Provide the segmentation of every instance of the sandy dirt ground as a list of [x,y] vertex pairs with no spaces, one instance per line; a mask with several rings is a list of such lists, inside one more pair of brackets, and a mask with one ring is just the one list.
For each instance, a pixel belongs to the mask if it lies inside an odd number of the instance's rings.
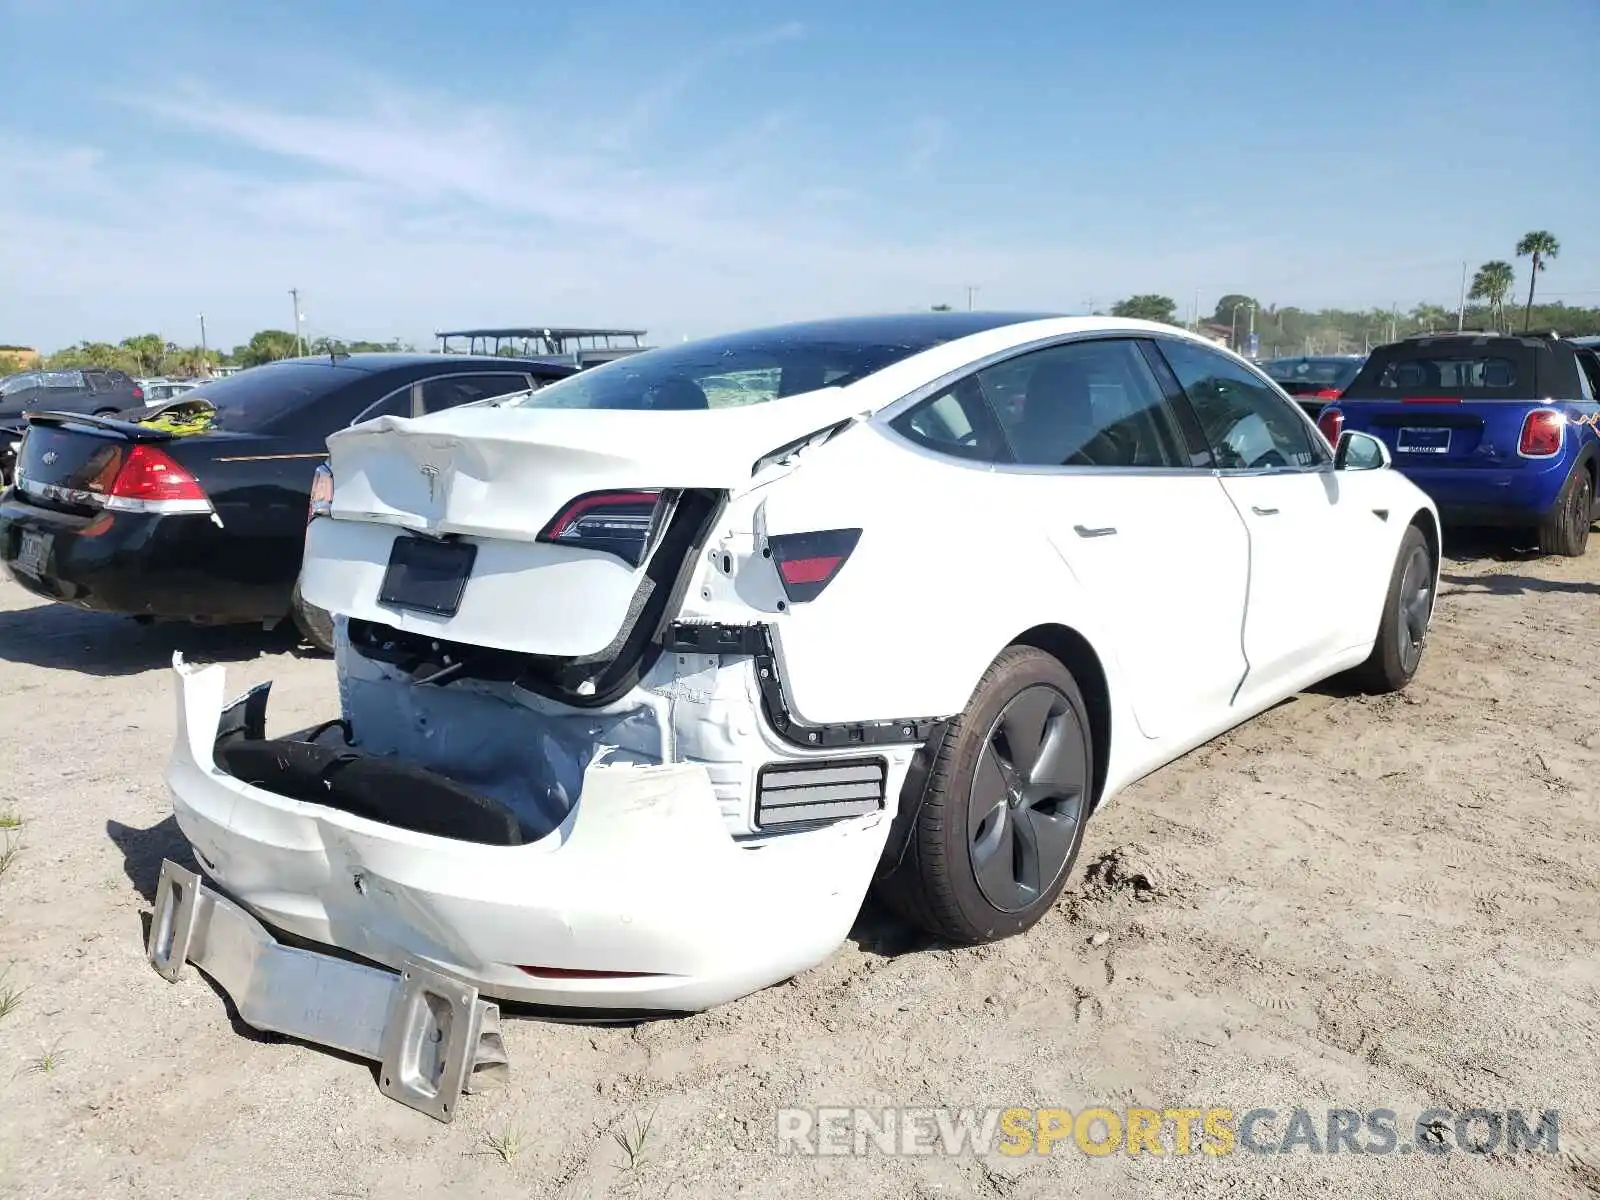
[[[851,940],[822,968],[713,1013],[625,1028],[507,1020],[514,1076],[507,1091],[469,1098],[448,1127],[380,1097],[369,1066],[307,1047],[255,1038],[231,1024],[218,993],[194,971],[172,986],[147,967],[140,932],[162,856],[181,853],[161,776],[173,729],[170,653],[229,662],[232,687],[274,678],[273,727],[281,732],[333,713],[333,667],[262,633],[156,629],[36,603],[12,582],[0,583],[0,815],[20,818],[0,886],[0,996],[22,989],[0,1024],[0,1195],[24,1197],[714,1197],[1397,1196],[1575,1196],[1600,1193],[1600,740],[1600,548],[1581,561],[1523,560],[1487,547],[1451,558],[1420,677],[1405,695],[1374,700],[1326,690],[1299,697],[1133,787],[1098,816],[1062,902],[1028,937],[958,951],[922,943],[870,905]],[[1066,1144],[1047,1156],[791,1157],[774,1149],[778,1106],[951,1106],[1389,1108],[1407,1118],[1430,1107],[1560,1110],[1559,1155],[1084,1155]],[[622,1146],[651,1118],[638,1159]]]

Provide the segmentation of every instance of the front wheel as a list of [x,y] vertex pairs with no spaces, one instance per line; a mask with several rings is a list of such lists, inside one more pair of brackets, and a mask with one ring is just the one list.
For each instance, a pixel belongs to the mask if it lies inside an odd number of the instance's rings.
[[1404,688],[1414,676],[1419,665],[1432,612],[1437,574],[1433,552],[1421,530],[1412,524],[1403,537],[1387,591],[1377,639],[1370,657],[1352,673],[1354,681],[1365,691],[1376,694],[1395,692]]
[[904,856],[879,886],[885,900],[910,921],[948,941],[972,945],[1020,933],[1038,922],[1058,897],[1080,849],[1092,802],[1093,750],[1085,704],[1072,674],[1054,657],[1037,648],[1018,646],[1004,651],[981,680],[965,712],[947,727],[936,746],[921,796],[903,796],[900,818],[906,836]]
[[1585,553],[1593,519],[1594,482],[1586,466],[1580,464],[1573,469],[1552,509],[1539,527],[1539,548],[1543,553],[1571,557],[1580,557]]

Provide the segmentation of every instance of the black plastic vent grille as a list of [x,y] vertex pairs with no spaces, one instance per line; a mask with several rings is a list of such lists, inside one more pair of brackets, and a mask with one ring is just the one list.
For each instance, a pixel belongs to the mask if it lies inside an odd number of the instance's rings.
[[881,811],[885,803],[887,767],[885,759],[875,757],[859,759],[834,759],[764,766],[758,775],[755,822],[757,828],[768,829],[819,823]]

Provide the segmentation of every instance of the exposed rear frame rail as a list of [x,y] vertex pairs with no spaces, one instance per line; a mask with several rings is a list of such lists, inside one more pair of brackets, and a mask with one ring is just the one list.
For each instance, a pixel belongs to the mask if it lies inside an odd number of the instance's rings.
[[944,718],[916,717],[880,721],[813,725],[797,717],[787,706],[768,624],[676,622],[665,632],[664,647],[667,652],[748,655],[752,657],[765,716],[775,732],[788,743],[803,748],[833,748],[875,745],[925,743]]

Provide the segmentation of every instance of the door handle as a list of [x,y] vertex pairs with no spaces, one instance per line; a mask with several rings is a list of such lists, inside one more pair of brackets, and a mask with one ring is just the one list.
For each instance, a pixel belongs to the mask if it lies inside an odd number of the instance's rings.
[[1099,527],[1095,528],[1087,527],[1081,524],[1076,524],[1073,529],[1080,537],[1093,538],[1115,535],[1118,530],[1114,527]]
[[1252,505],[1252,511],[1259,516],[1265,516],[1276,515],[1280,512],[1278,508],[1264,508]]

